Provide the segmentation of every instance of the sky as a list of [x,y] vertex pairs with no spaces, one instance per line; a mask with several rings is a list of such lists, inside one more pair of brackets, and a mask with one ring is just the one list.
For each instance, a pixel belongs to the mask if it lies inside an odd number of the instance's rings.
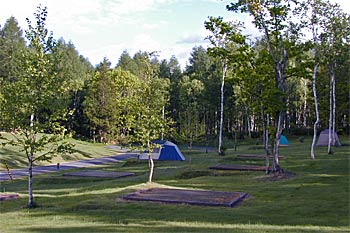
[[[7,19],[14,15],[23,31],[29,27],[24,19],[29,18],[34,23],[33,14],[39,4],[48,8],[47,29],[53,32],[54,39],[62,38],[67,42],[71,41],[75,45],[76,49],[94,65],[100,63],[105,56],[112,62],[112,66],[116,65],[121,54],[125,49],[132,56],[138,51],[145,51],[149,52],[158,51],[159,59],[169,59],[173,55],[179,60],[182,70],[187,65],[192,49],[196,46],[208,46],[208,41],[204,39],[209,33],[204,26],[204,22],[211,16],[221,16],[228,21],[238,16],[227,11],[225,6],[232,1],[222,0],[58,0],[6,0],[1,2],[0,25],[4,25]],[[240,16],[239,20],[246,22],[246,34],[254,35],[259,32],[248,22],[252,21],[247,16]],[[339,3],[343,10],[350,14],[350,7],[349,0],[330,0]]]

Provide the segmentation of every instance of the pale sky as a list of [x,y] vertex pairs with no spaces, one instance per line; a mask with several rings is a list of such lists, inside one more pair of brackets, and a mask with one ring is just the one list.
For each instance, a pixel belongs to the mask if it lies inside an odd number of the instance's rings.
[[[53,32],[53,36],[57,39],[63,37],[66,42],[72,41],[79,53],[88,59],[94,66],[102,61],[105,56],[112,62],[112,67],[116,64],[123,50],[127,50],[131,56],[138,51],[159,51],[159,59],[169,59],[173,54],[180,61],[181,67],[185,67],[193,47],[202,45],[206,46],[208,42],[204,39],[208,33],[204,27],[204,22],[210,16],[221,16],[225,19],[232,19],[236,14],[226,11],[225,5],[233,1],[221,0],[6,0],[1,2],[0,19],[0,26],[4,24],[9,17],[14,16],[23,30],[28,28],[24,18],[30,18],[32,22],[35,22],[33,14],[40,3],[48,8],[48,17],[47,26],[48,30]],[[331,0],[340,4],[345,12],[350,13],[350,5],[349,0]],[[246,24],[248,34],[254,34],[258,31],[250,24]],[[248,19],[240,18],[244,21]]]

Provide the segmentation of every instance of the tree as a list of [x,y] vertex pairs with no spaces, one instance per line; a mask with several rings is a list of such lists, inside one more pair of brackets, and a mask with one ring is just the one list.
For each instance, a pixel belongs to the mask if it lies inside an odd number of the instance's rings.
[[335,80],[338,63],[343,64],[342,59],[346,57],[346,52],[343,54],[344,48],[348,48],[349,34],[349,16],[348,16],[342,12],[338,5],[331,4],[327,1],[319,0],[309,0],[303,2],[297,9],[298,14],[300,15],[302,24],[306,29],[312,33],[312,38],[310,42],[313,53],[313,87],[316,115],[316,120],[314,124],[314,135],[311,147],[311,158],[315,160],[315,151],[314,149],[316,142],[317,129],[320,122],[320,117],[318,92],[316,88],[318,72],[319,67],[322,66],[329,70],[329,112],[329,136],[328,153],[331,154],[331,143],[334,139],[331,132],[336,130],[336,97],[335,99],[336,90]]
[[302,19],[302,24],[306,27],[312,32],[313,59],[313,85],[312,83],[315,106],[316,121],[314,123],[314,130],[313,139],[311,147],[311,159],[315,159],[315,149],[317,133],[317,129],[320,121],[320,116],[318,106],[318,100],[316,83],[317,79],[317,73],[319,65],[320,60],[319,47],[320,32],[318,31],[320,22],[319,19],[322,15],[322,11],[320,1],[314,0],[306,1],[301,4],[301,6],[297,10],[302,11],[301,15],[303,20]]
[[[149,58],[153,54],[145,53],[138,53],[138,63],[142,65],[142,73],[140,73],[139,80],[141,84],[138,90],[138,101],[135,105],[135,117],[131,136],[133,140],[140,143],[142,148],[150,152],[157,146],[153,141],[160,138],[163,133],[167,132],[171,123],[170,119],[163,114],[164,107],[168,101],[169,96],[168,93],[169,82],[165,79],[161,79],[154,75],[154,70]],[[151,184],[154,171],[154,162],[150,153],[149,156],[149,162],[150,172],[148,180]]]
[[137,65],[133,59],[131,57],[127,51],[128,50],[124,50],[121,55],[119,59],[116,67],[120,67],[122,70],[129,71],[135,75],[138,75],[135,73],[137,69]]
[[99,142],[106,142],[117,141],[122,144],[124,139],[126,141],[126,135],[132,127],[133,118],[137,111],[135,107],[139,97],[138,92],[140,83],[137,77],[128,71],[124,71],[118,67],[112,70],[103,71],[103,69],[99,72],[96,73],[88,89],[86,98],[83,104],[85,112],[91,123],[92,130],[100,137]]
[[24,151],[28,160],[28,207],[34,207],[35,205],[33,194],[33,176],[32,171],[34,162],[40,160],[50,160],[52,156],[62,153],[71,152],[72,146],[70,143],[61,140],[64,135],[64,127],[59,126],[60,120],[65,118],[67,111],[67,107],[62,99],[66,95],[70,88],[69,83],[65,84],[60,83],[52,68],[53,64],[50,61],[49,56],[55,44],[51,34],[49,34],[46,28],[47,9],[39,5],[34,15],[36,20],[35,27],[27,18],[28,28],[26,31],[26,37],[29,43],[29,47],[27,52],[23,54],[24,58],[24,73],[21,78],[5,85],[3,89],[3,98],[0,104],[0,111],[3,121],[5,129],[11,130],[12,139],[7,139],[6,144],[21,146],[21,151]]
[[23,66],[22,65],[22,54],[26,48],[26,45],[23,36],[23,32],[19,26],[17,21],[14,17],[10,17],[6,22],[4,26],[0,31],[0,75],[4,80],[6,82],[12,82],[18,79],[21,75]]
[[188,76],[190,80],[195,79],[200,81],[204,84],[204,89],[201,96],[198,98],[200,99],[198,109],[199,109],[200,119],[204,119],[205,125],[205,132],[207,144],[210,137],[218,134],[217,130],[218,120],[218,113],[220,106],[220,82],[221,64],[218,58],[214,58],[207,53],[207,50],[200,46],[201,47],[194,47],[192,50],[191,55],[189,59],[189,63],[186,67],[184,74]]
[[238,23],[229,22],[229,23],[223,21],[221,17],[216,18],[210,16],[209,21],[205,22],[205,26],[212,34],[208,38],[211,43],[212,47],[208,49],[209,54],[215,57],[220,58],[222,71],[221,72],[222,76],[221,81],[221,96],[220,113],[219,138],[218,153],[223,155],[222,144],[222,133],[223,129],[224,109],[224,93],[225,79],[227,74],[227,70],[231,64],[237,65],[237,63],[242,57],[243,50],[245,43],[245,37],[241,33],[240,28],[243,26]]
[[329,70],[330,81],[329,88],[329,135],[328,150],[328,154],[332,154],[331,148],[332,142],[335,142],[334,133],[336,130],[336,82],[337,58],[342,52],[343,48],[349,46],[348,41],[349,43],[349,16],[342,11],[338,4],[333,5],[329,3],[325,6],[327,6],[322,13],[324,14],[324,20],[321,25],[325,33],[321,35],[321,47],[323,51],[324,56],[324,60]]
[[162,78],[166,78],[170,80],[170,85],[169,89],[170,98],[169,103],[166,110],[170,113],[170,115],[175,122],[177,122],[179,117],[178,115],[179,113],[179,109],[180,105],[179,100],[179,83],[181,79],[182,75],[182,72],[178,61],[175,56],[171,56],[169,62],[165,59],[161,61],[159,68],[159,77]]
[[257,28],[263,32],[267,42],[269,53],[274,65],[273,65],[275,84],[276,88],[280,91],[280,95],[278,99],[281,101],[283,108],[279,109],[276,108],[276,116],[277,120],[276,131],[274,142],[274,148],[273,171],[284,171],[280,168],[278,158],[280,137],[282,133],[286,112],[285,108],[286,104],[286,74],[288,62],[288,52],[293,44],[293,40],[295,40],[294,35],[297,31],[293,24],[288,24],[293,21],[290,20],[291,4],[295,1],[285,0],[259,1],[250,0],[240,0],[236,3],[232,3],[226,7],[229,11],[245,13],[249,13],[254,18],[253,22]]
[[237,75],[239,77],[237,85],[240,87],[235,91],[238,100],[251,109],[253,115],[260,115],[262,124],[263,140],[266,158],[265,157],[266,173],[269,173],[269,159],[270,155],[269,142],[269,138],[270,118],[273,114],[276,106],[280,105],[278,98],[279,93],[274,84],[274,80],[270,78],[273,74],[273,70],[271,70],[271,59],[269,59],[269,54],[264,38],[258,39],[248,53],[249,61]]
[[179,110],[179,117],[178,121],[180,129],[179,132],[180,138],[185,140],[189,143],[189,147],[192,148],[192,144],[194,140],[198,139],[204,133],[205,127],[203,127],[203,119],[200,119],[199,103],[200,101],[199,97],[201,96],[204,89],[204,85],[201,81],[194,79],[190,80],[188,76],[184,76],[179,84],[179,99],[181,108]]
[[57,41],[53,51],[50,55],[50,61],[52,62],[54,71],[59,80],[62,84],[67,83],[71,83],[71,89],[69,93],[66,97],[67,104],[69,104],[69,113],[66,120],[64,123],[69,133],[74,133],[75,130],[81,131],[83,126],[84,118],[81,111],[84,94],[83,88],[91,79],[93,75],[93,68],[89,61],[79,54],[72,42],[66,43],[63,38],[62,38]]

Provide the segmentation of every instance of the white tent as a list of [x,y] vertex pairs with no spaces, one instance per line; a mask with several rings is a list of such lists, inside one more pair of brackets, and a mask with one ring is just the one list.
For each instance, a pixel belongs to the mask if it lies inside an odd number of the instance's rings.
[[331,134],[331,146],[341,146],[341,143],[337,134],[335,131],[329,131],[329,129],[325,129],[320,133],[316,146],[328,146],[329,138],[329,134]]

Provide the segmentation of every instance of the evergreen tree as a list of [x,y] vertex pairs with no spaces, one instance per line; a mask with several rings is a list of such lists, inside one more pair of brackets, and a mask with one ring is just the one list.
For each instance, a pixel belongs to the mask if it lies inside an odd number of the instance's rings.
[[6,82],[11,82],[15,81],[19,79],[23,72],[22,55],[26,47],[25,41],[23,37],[23,33],[22,29],[18,26],[18,22],[14,17],[10,17],[6,22],[4,26],[0,31],[0,75],[4,80]]

